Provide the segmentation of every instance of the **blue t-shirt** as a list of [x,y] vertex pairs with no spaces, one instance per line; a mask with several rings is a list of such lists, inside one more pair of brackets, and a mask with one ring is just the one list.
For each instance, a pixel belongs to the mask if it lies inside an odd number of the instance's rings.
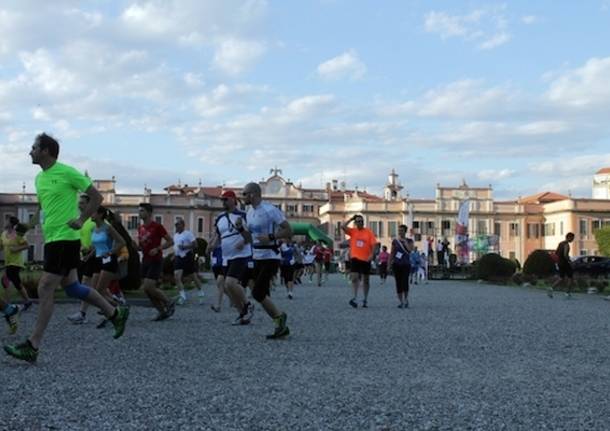
[[109,232],[108,226],[104,224],[99,228],[95,228],[92,232],[91,239],[92,245],[95,249],[95,253],[96,257],[101,257],[108,253],[112,250],[113,240]]
[[281,265],[284,266],[294,266],[295,264],[294,251],[294,247],[290,245],[284,244],[283,244],[280,249],[282,261],[281,259]]

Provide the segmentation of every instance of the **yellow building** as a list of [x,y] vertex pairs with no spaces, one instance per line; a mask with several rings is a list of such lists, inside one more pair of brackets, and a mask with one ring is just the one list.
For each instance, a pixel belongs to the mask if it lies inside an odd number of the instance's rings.
[[[593,231],[610,223],[610,200],[577,198],[549,192],[507,201],[494,201],[492,187],[470,187],[464,182],[455,188],[437,185],[433,199],[414,199],[403,193],[398,174],[393,169],[381,196],[356,189],[348,189],[344,183],[333,180],[322,189],[305,188],[282,177],[282,171],[276,168],[271,170],[269,177],[259,182],[265,199],[282,209],[290,221],[307,222],[318,226],[335,240],[335,249],[345,239],[339,224],[355,214],[362,214],[368,227],[372,229],[382,244],[389,246],[400,224],[410,225],[417,246],[422,248],[425,240],[447,239],[453,249],[457,214],[461,202],[468,198],[470,207],[469,232],[471,239],[490,237],[497,240],[490,250],[523,261],[534,249],[554,249],[569,231],[577,235],[571,251],[574,256],[598,253]],[[187,229],[192,230],[196,236],[209,239],[213,233],[215,216],[222,210],[220,196],[224,190],[232,189],[240,196],[242,187],[170,185],[161,193],[154,193],[148,187],[140,194],[121,194],[116,192],[116,180],[95,180],[94,184],[104,197],[104,205],[119,214],[126,228],[134,237],[138,224],[138,204],[149,201],[155,208],[155,218],[172,233],[175,221],[180,218],[185,220]],[[37,200],[34,193],[26,193],[25,186],[21,193],[0,193],[0,220],[7,220],[12,215],[25,222],[36,212]],[[30,260],[42,260],[43,241],[40,229],[27,233],[31,246],[28,256]]]

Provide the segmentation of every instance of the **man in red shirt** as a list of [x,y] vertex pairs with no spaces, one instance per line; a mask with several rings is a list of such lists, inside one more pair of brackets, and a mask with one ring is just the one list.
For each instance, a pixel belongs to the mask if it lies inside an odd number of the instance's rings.
[[324,262],[324,248],[323,243],[320,239],[317,244],[312,248],[311,252],[315,258],[314,262],[315,264],[315,268],[317,279],[317,286],[321,286],[322,280],[322,274]]
[[[355,215],[341,225],[342,229],[349,238],[349,243],[351,260],[350,265],[350,274],[354,296],[348,303],[354,308],[357,308],[357,298],[360,282],[362,281],[364,296],[362,307],[367,308],[368,295],[370,286],[369,282],[369,278],[371,266],[377,244],[377,239],[371,230],[364,227],[364,220],[362,215]],[[351,229],[349,225],[354,220],[356,227]]]
[[167,249],[173,246],[173,240],[164,227],[153,219],[153,208],[151,204],[142,202],[139,206],[139,214],[143,223],[138,227],[138,243],[136,247],[142,252],[141,274],[143,290],[159,313],[153,320],[158,321],[164,320],[170,317],[175,312],[175,302],[170,300],[157,285],[162,273],[163,259],[163,250]]

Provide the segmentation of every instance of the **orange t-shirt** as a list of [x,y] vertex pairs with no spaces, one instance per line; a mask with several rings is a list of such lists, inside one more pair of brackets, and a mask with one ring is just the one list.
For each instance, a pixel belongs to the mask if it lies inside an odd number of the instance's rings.
[[349,236],[350,252],[351,257],[363,261],[369,261],[372,255],[377,242],[377,239],[371,230],[367,228],[360,229],[356,228],[347,228],[344,232]]

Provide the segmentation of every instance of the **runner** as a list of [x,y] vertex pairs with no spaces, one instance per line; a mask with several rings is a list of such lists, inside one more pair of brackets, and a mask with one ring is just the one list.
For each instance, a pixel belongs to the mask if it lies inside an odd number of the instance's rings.
[[211,309],[215,312],[220,312],[222,307],[225,285],[226,263],[223,259],[222,254],[222,247],[219,245],[212,250],[211,255],[211,266],[214,277],[216,281],[218,295],[217,296],[217,305],[211,305]]
[[170,300],[161,289],[156,286],[161,277],[163,261],[163,250],[167,249],[173,246],[173,240],[164,227],[153,219],[153,206],[149,203],[141,203],[139,206],[139,215],[143,223],[138,228],[138,242],[137,246],[143,254],[141,268],[143,290],[153,305],[158,310],[158,315],[151,320],[156,321],[161,321],[165,320],[173,315],[175,311],[175,302]]
[[301,285],[302,283],[301,277],[303,276],[304,272],[304,256],[302,244],[294,243],[293,242],[295,254],[295,265],[294,284],[298,284]]
[[[39,300],[38,314],[34,330],[30,337],[20,344],[3,346],[7,354],[21,360],[35,363],[45,330],[52,316],[54,304],[54,293],[57,287],[61,285],[68,296],[87,301],[101,309],[112,322],[115,328],[114,339],[123,336],[130,309],[123,307],[113,307],[96,291],[78,282],[77,269],[79,262],[80,243],[78,230],[83,226],[84,221],[94,213],[103,198],[92,184],[90,179],[71,167],[58,162],[59,145],[55,139],[43,133],[37,136],[30,152],[33,164],[37,164],[43,169],[37,176],[35,182],[40,210],[34,217],[31,224],[37,224],[40,217],[44,215],[42,226],[45,241],[44,260],[44,269],[38,286]],[[90,198],[89,204],[83,213],[78,214],[77,199],[79,191],[84,191]]]
[[201,303],[204,297],[203,284],[197,273],[197,265],[194,250],[197,246],[196,238],[192,232],[185,229],[185,224],[184,220],[180,219],[175,223],[176,232],[173,239],[174,243],[174,276],[179,293],[178,304],[184,304],[188,300],[187,296],[183,283],[183,278],[189,278],[194,280],[197,286],[199,302]]
[[388,263],[390,255],[387,251],[387,246],[382,246],[381,253],[380,251],[378,258],[379,266],[379,272],[381,280],[381,285],[384,285],[387,278],[388,272]]
[[[80,238],[81,248],[80,253],[81,259],[78,271],[79,277],[83,285],[92,286],[93,271],[95,263],[95,250],[92,245],[92,233],[95,228],[95,223],[90,217],[84,222],[80,232]],[[80,310],[74,314],[67,316],[67,319],[74,324],[82,324],[87,323],[86,312],[86,302],[81,301]],[[84,194],[79,197],[78,209],[80,213],[83,213],[89,204],[90,200],[88,195]]]
[[267,336],[268,339],[277,339],[289,335],[289,329],[286,324],[287,316],[285,312],[281,312],[271,300],[269,295],[271,279],[277,272],[281,258],[278,247],[278,240],[283,239],[290,240],[292,235],[292,230],[283,213],[275,206],[267,202],[262,201],[261,188],[257,183],[249,183],[244,187],[243,192],[245,203],[251,205],[247,214],[247,228],[251,233],[252,237],[254,264],[254,270],[252,274],[252,297],[261,304],[266,312],[273,320],[275,324],[275,329],[273,334]]
[[410,266],[410,260],[409,255],[413,247],[413,242],[405,237],[408,230],[407,226],[403,224],[398,227],[398,237],[392,240],[391,251],[389,258],[388,266],[391,270],[395,278],[397,295],[399,300],[398,308],[408,308],[409,304],[408,298],[409,288]]
[[566,236],[564,241],[560,242],[555,252],[558,259],[558,278],[548,289],[548,297],[553,298],[555,289],[562,283],[567,282],[567,291],[565,294],[566,299],[570,299],[572,297],[571,292],[574,284],[572,267],[570,257],[570,243],[574,241],[575,235],[571,232],[566,235]]
[[287,240],[280,245],[281,258],[281,266],[280,268],[282,280],[287,290],[287,295],[288,299],[293,299],[293,294],[294,280],[296,261],[296,256],[297,252],[294,245],[291,240]]
[[411,280],[410,281],[411,284],[418,284],[419,275],[420,259],[420,254],[416,246],[410,253],[410,269],[411,267],[410,276]]
[[328,247],[324,244],[323,246],[323,250],[324,272],[324,282],[325,284],[328,280],[329,275],[331,270],[331,264],[333,255],[333,251],[332,248]]
[[[376,237],[370,229],[364,227],[364,218],[360,215],[355,215],[341,225],[342,229],[349,238],[350,252],[350,274],[353,293],[353,298],[348,302],[353,308],[357,308],[357,297],[360,284],[362,284],[364,296],[362,307],[367,309],[368,305],[368,295],[370,286],[369,281],[371,265],[371,261],[373,260],[377,241]],[[349,225],[354,220],[356,227],[351,229]]]
[[220,243],[222,250],[222,259],[226,260],[226,269],[224,281],[224,289],[232,304],[240,312],[233,325],[248,325],[252,318],[254,307],[247,299],[243,286],[247,285],[250,267],[253,266],[252,259],[252,249],[251,245],[252,239],[249,231],[244,226],[246,213],[237,208],[237,197],[233,191],[227,190],[221,196],[225,211],[218,215],[215,221],[216,232],[207,249],[212,250]]
[[10,303],[9,289],[12,284],[24,301],[22,311],[26,310],[33,304],[27,292],[21,281],[20,274],[24,267],[23,251],[27,250],[29,247],[28,243],[24,236],[27,231],[27,226],[20,223],[18,219],[11,216],[5,230],[0,237],[0,246],[3,250],[6,268],[2,280],[5,289],[4,294],[5,303]]
[[320,287],[322,283],[322,274],[324,267],[324,246],[323,241],[319,240],[311,249],[310,253],[314,256],[315,271],[317,279],[317,286]]
[[304,275],[308,275],[309,283],[313,283],[313,275],[315,271],[315,255],[311,251],[311,249],[308,250],[307,247],[305,253],[303,257]]

